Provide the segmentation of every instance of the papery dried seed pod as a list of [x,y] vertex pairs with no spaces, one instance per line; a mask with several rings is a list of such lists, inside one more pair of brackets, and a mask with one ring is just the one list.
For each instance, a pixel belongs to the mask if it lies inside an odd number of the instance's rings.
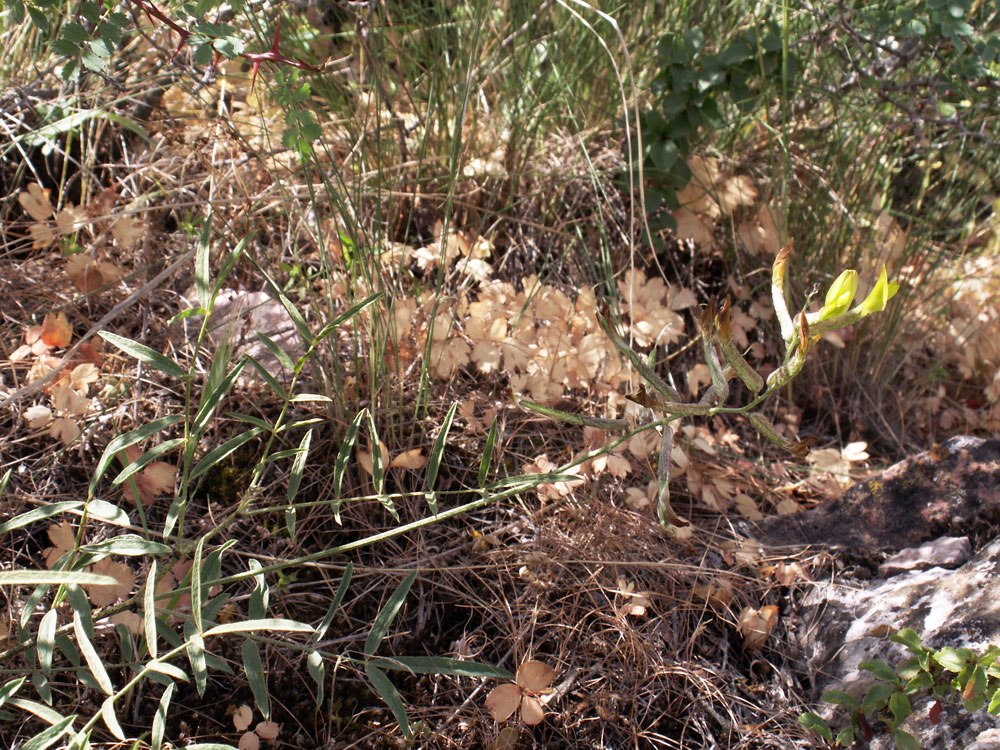
[[794,243],[791,241],[781,249],[775,257],[772,267],[772,297],[776,316],[779,322],[782,337],[785,342],[786,346],[790,344],[795,331],[788,309],[785,293],[785,275],[788,259]]

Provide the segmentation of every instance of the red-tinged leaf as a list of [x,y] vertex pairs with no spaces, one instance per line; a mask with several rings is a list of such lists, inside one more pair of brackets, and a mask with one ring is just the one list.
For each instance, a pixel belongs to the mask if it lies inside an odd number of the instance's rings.
[[942,709],[942,705],[940,701],[936,701],[929,707],[928,716],[931,725],[935,726],[939,724]]
[[48,346],[54,348],[61,348],[68,345],[72,336],[72,330],[64,312],[59,312],[54,314],[52,313],[46,315],[43,321],[41,329],[41,339]]

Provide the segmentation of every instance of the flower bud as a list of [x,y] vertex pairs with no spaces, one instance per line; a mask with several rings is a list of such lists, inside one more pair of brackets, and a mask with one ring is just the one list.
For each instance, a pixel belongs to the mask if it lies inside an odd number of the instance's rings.
[[856,270],[845,270],[833,283],[827,292],[824,306],[819,312],[817,322],[837,317],[847,311],[857,291],[858,283],[858,275]]

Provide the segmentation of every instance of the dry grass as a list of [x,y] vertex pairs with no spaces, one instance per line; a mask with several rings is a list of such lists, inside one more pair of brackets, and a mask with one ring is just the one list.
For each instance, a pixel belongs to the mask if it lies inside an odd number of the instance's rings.
[[[315,624],[322,619],[349,563],[354,580],[321,645],[327,666],[325,699],[318,707],[302,642],[259,637],[281,747],[489,748],[500,730],[483,703],[495,680],[393,673],[416,734],[408,746],[359,662],[369,630],[396,583],[412,570],[418,576],[378,655],[467,658],[513,671],[527,658],[545,661],[558,671],[542,725],[521,728],[517,747],[805,748],[818,746],[796,722],[805,688],[784,643],[782,617],[762,650],[746,650],[738,624],[746,608],[784,607],[808,582],[778,585],[773,568],[783,561],[742,545],[733,525],[741,493],[764,512],[807,506],[838,487],[836,479],[766,451],[740,423],[717,418],[678,437],[688,473],[675,476],[676,507],[694,522],[689,539],[665,536],[647,508],[627,502],[629,487],[644,491],[655,461],[637,450],[623,455],[631,467],[626,477],[592,470],[573,492],[540,494],[532,487],[454,518],[419,526],[428,515],[423,469],[389,469],[383,496],[393,494],[398,520],[378,500],[371,476],[353,453],[340,495],[348,499],[335,519],[333,464],[358,409],[371,408],[390,459],[412,449],[428,456],[451,404],[466,404],[448,435],[436,487],[442,512],[489,494],[477,479],[492,418],[498,426],[489,480],[516,477],[543,453],[559,466],[586,450],[585,432],[518,411],[508,392],[515,370],[483,372],[471,363],[432,373],[427,322],[440,310],[462,310],[487,287],[451,265],[419,265],[415,251],[436,246],[435,225],[443,220],[462,232],[463,243],[489,237],[492,272],[531,317],[524,278],[538,273],[547,289],[575,302],[582,289],[611,292],[631,268],[694,294],[699,304],[731,292],[748,310],[758,292],[760,259],[739,256],[721,224],[712,250],[674,240],[660,256],[635,251],[642,236],[614,179],[623,162],[615,131],[547,132],[506,176],[449,176],[437,156],[365,170],[351,133],[370,123],[360,100],[358,122],[329,126],[326,151],[305,171],[264,132],[274,111],[261,104],[265,122],[244,117],[215,87],[172,86],[148,125],[150,141],[102,121],[72,153],[25,147],[8,151],[0,166],[0,300],[0,346],[8,358],[47,314],[65,311],[77,344],[99,345],[94,323],[172,357],[204,387],[219,349],[197,347],[197,318],[168,322],[192,303],[193,263],[174,264],[195,248],[208,205],[213,211],[213,279],[229,249],[244,237],[258,266],[239,261],[225,283],[240,296],[264,289],[263,268],[316,328],[373,290],[387,292],[380,306],[334,333],[305,368],[300,391],[328,395],[332,402],[284,402],[258,380],[242,380],[228,393],[203,438],[199,457],[241,430],[233,411],[273,423],[317,420],[298,492],[295,536],[288,535],[284,516],[291,461],[265,462],[269,454],[297,447],[301,431],[251,440],[212,469],[191,497],[182,529],[185,543],[222,529],[210,543],[237,542],[222,560],[221,576],[245,576],[251,560],[281,569],[269,574],[271,615]],[[0,500],[0,522],[59,501],[84,500],[95,464],[115,436],[185,410],[185,393],[176,382],[105,345],[87,409],[73,416],[84,432],[66,445],[26,419],[28,407],[51,404],[51,391],[31,386],[33,356],[0,369],[0,474],[10,472]],[[212,670],[205,694],[180,685],[166,727],[170,741],[238,741],[232,713],[255,698],[241,670],[240,638],[222,638],[213,650],[236,674]],[[788,436],[809,420],[832,446],[865,430],[857,423],[872,401],[831,402],[823,391],[803,407],[784,402],[773,413]],[[53,187],[53,205],[91,208],[89,228],[49,246],[32,246],[31,224],[16,197],[34,181]],[[602,416],[635,384],[612,374],[575,389],[560,380],[551,401],[569,410]],[[34,523],[4,537],[3,569],[40,569],[48,542],[45,523]],[[58,655],[52,687],[59,712],[93,716],[101,700]],[[16,623],[31,589],[4,587],[3,646],[9,648],[0,683],[37,669],[4,622]],[[33,132],[37,107],[57,94],[23,87],[0,97],[0,111],[12,136]],[[150,727],[162,689],[146,682],[116,708],[127,735],[138,737]],[[66,255],[80,249],[124,272],[104,287],[83,293],[66,272]],[[127,531],[157,539],[171,499],[163,496],[139,515],[105,479],[98,493],[132,513]],[[667,356],[677,382],[689,385],[695,362],[690,311],[679,306],[686,336]],[[99,623],[95,645],[120,685],[129,669],[114,631]],[[253,579],[226,583],[226,617],[245,619],[253,606]],[[758,365],[769,361],[767,309],[746,324]],[[470,140],[468,159],[497,160],[496,139],[484,126]],[[143,237],[131,246],[111,230],[126,213],[143,221]],[[16,743],[45,726],[20,713],[2,731]],[[411,329],[393,328],[394,307],[423,295]],[[338,209],[327,199],[332,185],[350,186],[353,202]],[[448,340],[474,346],[460,315]],[[90,521],[86,542],[108,538],[111,527]],[[419,528],[369,544],[365,540],[409,523]],[[945,360],[957,367],[977,367],[965,349]],[[100,727],[92,746],[117,747]],[[802,569],[818,576],[820,561],[800,558]],[[819,410],[846,415],[836,425],[823,422]],[[141,586],[149,562],[132,559]],[[351,543],[358,547],[328,558],[325,551]],[[925,421],[937,418],[941,406],[926,405]],[[69,623],[70,607],[61,604],[58,624]],[[966,382],[940,397],[957,399]],[[363,429],[358,449],[373,450]],[[52,600],[33,601],[39,616]],[[538,318],[539,336],[554,323]],[[940,433],[922,423],[918,435]],[[182,435],[179,424],[161,438]]]

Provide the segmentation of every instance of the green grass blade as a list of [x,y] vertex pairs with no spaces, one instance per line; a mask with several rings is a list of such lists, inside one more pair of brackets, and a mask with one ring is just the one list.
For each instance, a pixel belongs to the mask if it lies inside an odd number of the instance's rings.
[[405,738],[410,739],[411,733],[406,712],[400,696],[394,685],[382,671],[369,663],[365,668],[366,674],[373,687],[385,704],[389,707],[401,729]]
[[391,624],[401,608],[407,594],[417,575],[417,571],[412,571],[397,587],[377,616],[366,639],[364,650],[366,656],[372,656],[384,638]]
[[255,427],[228,440],[205,455],[195,466],[191,471],[190,478],[192,480],[204,473],[248,442],[261,434],[264,430],[259,427]]
[[116,486],[121,484],[144,469],[148,465],[164,454],[184,444],[184,438],[176,438],[165,441],[156,446],[129,464],[112,480],[112,484]]
[[434,491],[448,435],[452,425],[458,406],[458,401],[451,405],[445,417],[440,430],[431,451],[428,462],[426,476],[427,498],[432,514],[437,515],[437,502]]
[[352,579],[353,573],[353,564],[348,562],[334,598],[329,607],[320,625],[315,632],[312,641],[313,646],[317,646],[324,637],[334,618],[337,610],[345,596]]
[[266,721],[270,718],[270,710],[269,697],[260,653],[256,643],[248,638],[244,640],[242,647],[242,659],[246,676],[253,694],[255,702]]
[[210,275],[210,239],[213,213],[210,207],[200,235],[195,257],[195,289],[200,305],[206,309],[210,309],[212,305],[212,299]]
[[384,468],[382,464],[381,442],[377,430],[373,415],[371,411],[367,411],[368,416],[367,423],[370,441],[372,457],[372,478],[375,494],[382,495],[384,488]]
[[[355,445],[361,422],[367,414],[368,409],[364,408],[358,412],[347,431],[336,458],[334,470],[334,492],[335,498],[340,499],[343,479],[350,457]],[[339,509],[339,504],[334,509],[336,521],[340,524]]]
[[309,429],[305,434],[301,440],[297,450],[297,454],[293,463],[287,491],[287,498],[289,503],[293,502],[298,492],[302,479],[308,457],[311,442],[313,435],[313,430]]
[[182,379],[187,378],[187,373],[179,364],[156,351],[144,345],[127,338],[105,331],[98,331],[99,335],[110,343],[126,353],[153,368],[172,376]]
[[627,430],[629,426],[626,420],[611,419],[583,416],[544,406],[526,399],[519,399],[518,404],[527,409],[551,418],[558,419],[572,424],[610,430]]
[[295,365],[286,351],[269,337],[260,331],[255,331],[256,336],[278,361],[282,368],[288,372],[294,372]]
[[208,425],[219,403],[230,390],[247,364],[249,360],[244,358],[234,367],[229,372],[201,402],[197,413],[192,424],[192,431],[195,436],[199,436]]
[[149,423],[137,429],[118,436],[109,442],[98,462],[88,490],[89,495],[93,496],[98,483],[105,473],[116,455],[125,449],[136,444],[176,423],[182,419],[179,414],[162,418]]
[[170,703],[175,687],[175,683],[171,682],[165,689],[158,704],[156,712],[153,719],[151,737],[151,750],[162,750],[162,745]]
[[103,692],[109,696],[114,694],[114,689],[110,679],[101,659],[86,632],[79,612],[74,610],[73,624],[78,646],[89,669]]
[[494,678],[514,680],[515,675],[501,668],[477,662],[443,657],[404,657],[391,658],[375,657],[369,660],[370,664],[384,670],[406,671],[416,674],[434,674],[483,678]]
[[197,633],[201,634],[204,629],[202,617],[202,570],[205,536],[201,536],[198,540],[194,552],[191,573],[191,586],[190,591],[192,620]]
[[484,448],[484,452],[480,462],[477,483],[480,488],[484,487],[489,473],[498,434],[498,417],[494,416]]

